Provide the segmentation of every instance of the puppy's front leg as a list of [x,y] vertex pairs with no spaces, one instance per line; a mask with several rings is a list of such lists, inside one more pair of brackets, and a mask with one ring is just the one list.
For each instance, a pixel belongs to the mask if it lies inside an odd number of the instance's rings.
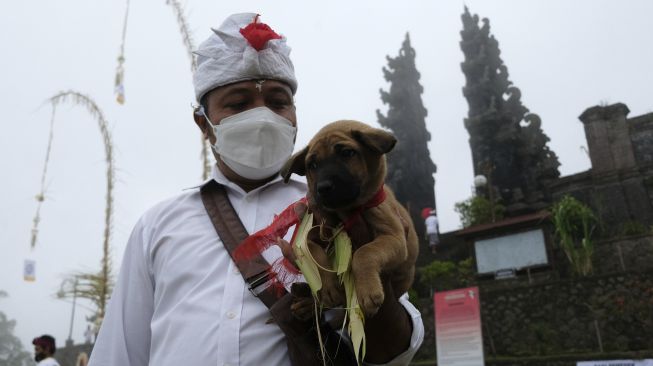
[[[398,220],[388,220],[386,215],[385,220],[378,220],[378,216],[383,216],[383,210],[370,209],[371,213],[369,222],[374,228],[377,235],[374,240],[358,248],[354,253],[352,261],[352,268],[357,294],[361,308],[367,317],[373,316],[384,302],[384,294],[380,274],[385,270],[394,269],[406,260],[407,254],[406,240],[403,234],[403,228]],[[376,220],[371,216],[377,216]]]

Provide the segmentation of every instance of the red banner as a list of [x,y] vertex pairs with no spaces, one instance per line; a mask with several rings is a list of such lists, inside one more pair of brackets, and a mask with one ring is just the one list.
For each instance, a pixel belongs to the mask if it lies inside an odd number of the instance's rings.
[[435,293],[434,298],[435,320],[437,355],[437,366],[484,366],[484,359],[481,325],[479,292],[477,286],[455,290]]

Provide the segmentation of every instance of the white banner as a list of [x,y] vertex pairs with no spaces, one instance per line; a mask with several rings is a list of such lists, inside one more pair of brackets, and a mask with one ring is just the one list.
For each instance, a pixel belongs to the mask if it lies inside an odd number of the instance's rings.
[[585,361],[577,362],[577,366],[653,366],[653,359],[646,359],[642,360],[619,360],[597,361]]
[[24,262],[24,270],[23,272],[24,280],[30,282],[35,281],[35,261],[33,260],[26,259]]

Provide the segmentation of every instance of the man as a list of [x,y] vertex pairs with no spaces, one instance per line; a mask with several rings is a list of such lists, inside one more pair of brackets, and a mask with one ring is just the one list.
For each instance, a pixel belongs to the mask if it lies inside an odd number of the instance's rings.
[[[199,190],[195,189],[153,207],[137,223],[126,248],[121,271],[90,359],[90,366],[193,365],[290,365],[289,349],[280,326],[270,319],[271,311],[248,289],[238,269],[212,225]],[[292,153],[297,123],[294,101],[297,84],[286,40],[260,21],[256,14],[237,14],[229,17],[196,51],[198,67],[194,79],[196,98],[201,103],[194,113],[195,122],[212,145],[217,162],[207,185],[214,181],[224,186],[230,202],[247,232],[252,233],[270,224],[276,214],[306,194],[306,183],[294,178],[286,185],[278,175],[278,170]],[[366,363],[406,365],[424,339],[420,313],[404,297],[398,300],[391,293],[377,315],[366,320],[367,350]],[[275,246],[260,254],[270,263],[281,257],[281,251]]]
[[439,223],[437,217],[436,210],[431,210],[428,217],[425,219],[426,235],[429,242],[429,247],[434,255],[436,252],[436,248],[439,243]]
[[59,364],[53,357],[56,350],[55,340],[52,336],[48,335],[43,335],[33,339],[32,343],[34,346],[35,360],[38,366],[59,366]]

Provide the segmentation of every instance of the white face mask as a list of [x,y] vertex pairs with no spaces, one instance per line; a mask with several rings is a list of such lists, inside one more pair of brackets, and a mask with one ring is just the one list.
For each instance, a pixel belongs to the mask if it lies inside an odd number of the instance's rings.
[[275,113],[267,107],[257,107],[228,117],[221,120],[219,125],[215,125],[205,116],[211,125],[216,139],[213,149],[219,154],[222,161],[237,174],[245,178],[256,180],[267,178],[277,173],[292,154],[296,133],[296,129],[289,120]]

